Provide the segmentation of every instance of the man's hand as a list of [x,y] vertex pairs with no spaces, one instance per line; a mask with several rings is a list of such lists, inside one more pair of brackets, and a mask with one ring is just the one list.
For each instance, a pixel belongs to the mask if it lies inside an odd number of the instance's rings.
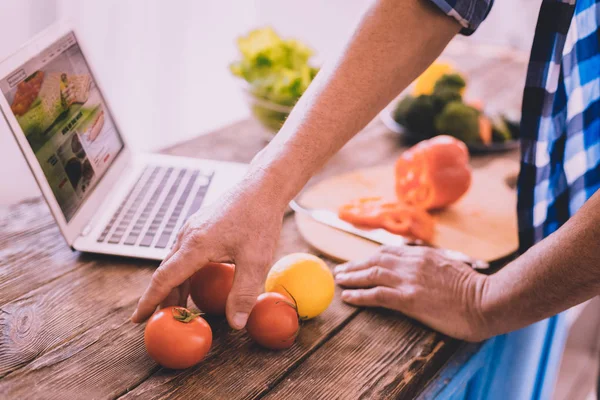
[[236,267],[234,283],[227,305],[227,316],[231,326],[238,329],[242,328],[261,288],[279,236],[285,206],[343,145],[368,123],[436,58],[460,28],[459,23],[428,2],[420,0],[408,0],[400,3],[395,0],[377,0],[369,7],[348,43],[334,59],[325,64],[294,108],[281,129],[265,149],[251,164],[249,173],[243,182],[217,206],[202,210],[189,221],[183,229],[173,250],[154,274],[150,285],[143,295],[132,318],[135,323],[148,319],[158,305],[183,304],[189,290],[188,278],[209,261],[234,263]]
[[487,328],[482,313],[482,299],[487,277],[474,271],[466,264],[446,259],[433,249],[425,247],[406,246],[404,247],[383,247],[371,258],[364,261],[352,262],[340,265],[335,270],[336,282],[347,289],[342,292],[342,299],[347,303],[358,306],[382,307],[399,311],[441,332],[453,337],[469,341],[480,341],[491,336]]
[[247,187],[243,190],[234,190],[218,205],[201,210],[190,218],[180,232],[177,240],[171,252],[153,274],[150,284],[142,296],[132,317],[132,322],[142,322],[152,315],[157,306],[165,307],[172,305],[185,306],[189,292],[189,278],[197,271],[209,262],[226,262],[235,264],[235,275],[232,290],[227,302],[227,318],[233,328],[240,329],[244,327],[248,316],[258,296],[262,291],[264,280],[273,257],[281,228],[284,209],[267,200],[263,193],[255,193]]

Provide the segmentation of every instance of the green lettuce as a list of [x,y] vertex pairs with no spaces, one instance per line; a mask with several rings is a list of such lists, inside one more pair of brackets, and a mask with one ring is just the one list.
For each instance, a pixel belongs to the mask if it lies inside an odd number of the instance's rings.
[[249,83],[251,92],[255,95],[281,105],[289,106],[294,104],[306,90],[318,72],[318,69],[310,65],[309,61],[313,53],[312,49],[296,39],[282,39],[272,28],[262,28],[250,32],[247,36],[239,38],[237,42],[241,59],[231,64],[230,69],[233,74],[243,79]]

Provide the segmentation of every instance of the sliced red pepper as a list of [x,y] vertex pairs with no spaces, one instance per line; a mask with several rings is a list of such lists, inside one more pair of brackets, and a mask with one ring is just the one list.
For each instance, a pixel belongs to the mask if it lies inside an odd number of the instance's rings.
[[432,217],[424,211],[414,207],[398,202],[389,202],[377,197],[371,198],[362,198],[353,201],[340,207],[338,213],[340,218],[361,227],[374,228],[383,228],[393,233],[418,239],[429,242],[433,239],[434,233],[434,221]]

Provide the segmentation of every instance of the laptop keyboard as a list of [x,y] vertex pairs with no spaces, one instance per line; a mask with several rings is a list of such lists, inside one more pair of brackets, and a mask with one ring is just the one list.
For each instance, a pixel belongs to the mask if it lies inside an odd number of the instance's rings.
[[172,246],[177,232],[186,220],[201,206],[213,175],[204,173],[198,170],[156,166],[147,166],[131,190],[119,206],[97,239],[99,243],[119,244],[131,246],[152,247],[162,249]]

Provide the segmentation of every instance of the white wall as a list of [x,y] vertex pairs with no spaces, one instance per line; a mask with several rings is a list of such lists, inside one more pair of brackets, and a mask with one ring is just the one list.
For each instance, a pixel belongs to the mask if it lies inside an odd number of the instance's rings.
[[[80,29],[82,37],[87,45],[90,61],[94,65],[128,141],[131,145],[142,150],[155,150],[212,130],[247,116],[248,112],[235,79],[229,74],[228,65],[236,55],[235,38],[255,27],[271,25],[284,36],[292,36],[304,40],[316,49],[321,61],[343,44],[362,12],[372,0],[222,0],[218,1],[196,0],[161,1],[157,0],[14,0],[0,2],[0,60],[57,17],[70,18]],[[488,20],[471,39],[480,41],[514,45],[523,48],[529,47],[539,0],[498,0]],[[9,204],[25,197],[37,195],[38,191],[4,122],[0,120],[0,165],[5,173],[0,175],[0,204]]]
[[[56,14],[54,1],[50,0],[43,3],[32,0],[20,0],[18,1],[0,1],[0,41],[0,60],[13,53],[31,37],[48,25],[55,19]],[[9,204],[24,198],[39,194],[39,190],[0,112],[0,205]],[[33,6],[38,7],[35,12]]]
[[[360,13],[365,0],[337,0],[326,3],[316,0],[291,2],[226,0],[217,2],[187,0],[167,3],[163,1],[146,1],[140,8],[140,2],[112,0],[103,1],[60,0],[60,15],[70,16],[81,29],[82,36],[89,44],[98,73],[106,84],[107,94],[115,109],[131,144],[143,150],[154,150],[189,138],[203,132],[209,131],[247,116],[248,112],[234,77],[229,73],[228,65],[237,55],[235,39],[256,26],[272,25],[283,34],[300,37],[317,47],[320,52],[328,52],[339,43]],[[306,15],[306,10],[313,10],[319,18]],[[339,8],[347,9],[344,13],[337,12]]]

